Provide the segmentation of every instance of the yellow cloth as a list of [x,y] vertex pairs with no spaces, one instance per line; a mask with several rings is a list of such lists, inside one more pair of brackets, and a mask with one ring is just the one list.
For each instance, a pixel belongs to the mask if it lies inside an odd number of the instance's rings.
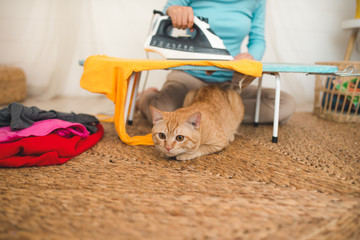
[[128,80],[132,73],[150,70],[161,69],[165,69],[174,67],[187,65],[204,66],[213,66],[230,69],[250,76],[259,77],[262,75],[262,66],[261,62],[250,60],[226,61],[192,60],[155,60],[133,59],[123,59],[98,55],[87,58],[84,64],[84,70],[80,82],[81,87],[91,92],[104,94],[115,103],[115,112],[114,121],[116,130],[121,140],[125,143],[131,145],[153,145],[151,134],[143,136],[136,136],[130,137],[126,132],[126,124],[124,120],[124,108],[128,85]]

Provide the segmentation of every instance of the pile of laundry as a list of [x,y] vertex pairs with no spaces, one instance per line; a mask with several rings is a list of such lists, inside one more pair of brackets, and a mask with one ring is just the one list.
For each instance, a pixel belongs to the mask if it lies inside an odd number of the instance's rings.
[[0,167],[13,167],[36,166],[41,166],[62,164],[66,162],[70,159],[82,153],[90,148],[100,141],[104,133],[104,129],[96,117],[86,114],[65,113],[52,110],[48,111],[42,110],[36,107],[27,107],[19,103],[14,102],[7,107],[0,109]]

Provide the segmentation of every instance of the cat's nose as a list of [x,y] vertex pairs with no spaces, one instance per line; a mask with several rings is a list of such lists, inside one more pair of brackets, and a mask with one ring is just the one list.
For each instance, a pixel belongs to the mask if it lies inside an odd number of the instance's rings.
[[165,147],[167,151],[169,151],[173,148],[171,147],[166,147],[168,146]]

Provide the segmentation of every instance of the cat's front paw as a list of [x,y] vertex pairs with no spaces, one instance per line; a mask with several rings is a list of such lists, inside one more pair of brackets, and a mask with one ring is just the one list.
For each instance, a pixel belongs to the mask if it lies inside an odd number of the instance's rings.
[[182,160],[180,161],[190,160],[196,157],[197,157],[197,155],[184,153],[185,154],[181,154],[176,156],[176,160]]

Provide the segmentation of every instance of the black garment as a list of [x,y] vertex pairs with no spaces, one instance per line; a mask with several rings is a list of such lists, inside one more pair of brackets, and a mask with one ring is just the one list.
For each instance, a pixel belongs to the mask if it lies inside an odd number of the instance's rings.
[[14,102],[7,107],[0,109],[0,126],[10,126],[11,130],[17,130],[24,129],[30,126],[37,121],[49,119],[59,119],[70,122],[83,124],[91,134],[97,132],[97,128],[95,125],[99,123],[98,119],[92,115],[84,114],[67,113],[59,112],[52,110],[48,111],[42,110],[34,106],[32,107],[26,107],[19,103]]

